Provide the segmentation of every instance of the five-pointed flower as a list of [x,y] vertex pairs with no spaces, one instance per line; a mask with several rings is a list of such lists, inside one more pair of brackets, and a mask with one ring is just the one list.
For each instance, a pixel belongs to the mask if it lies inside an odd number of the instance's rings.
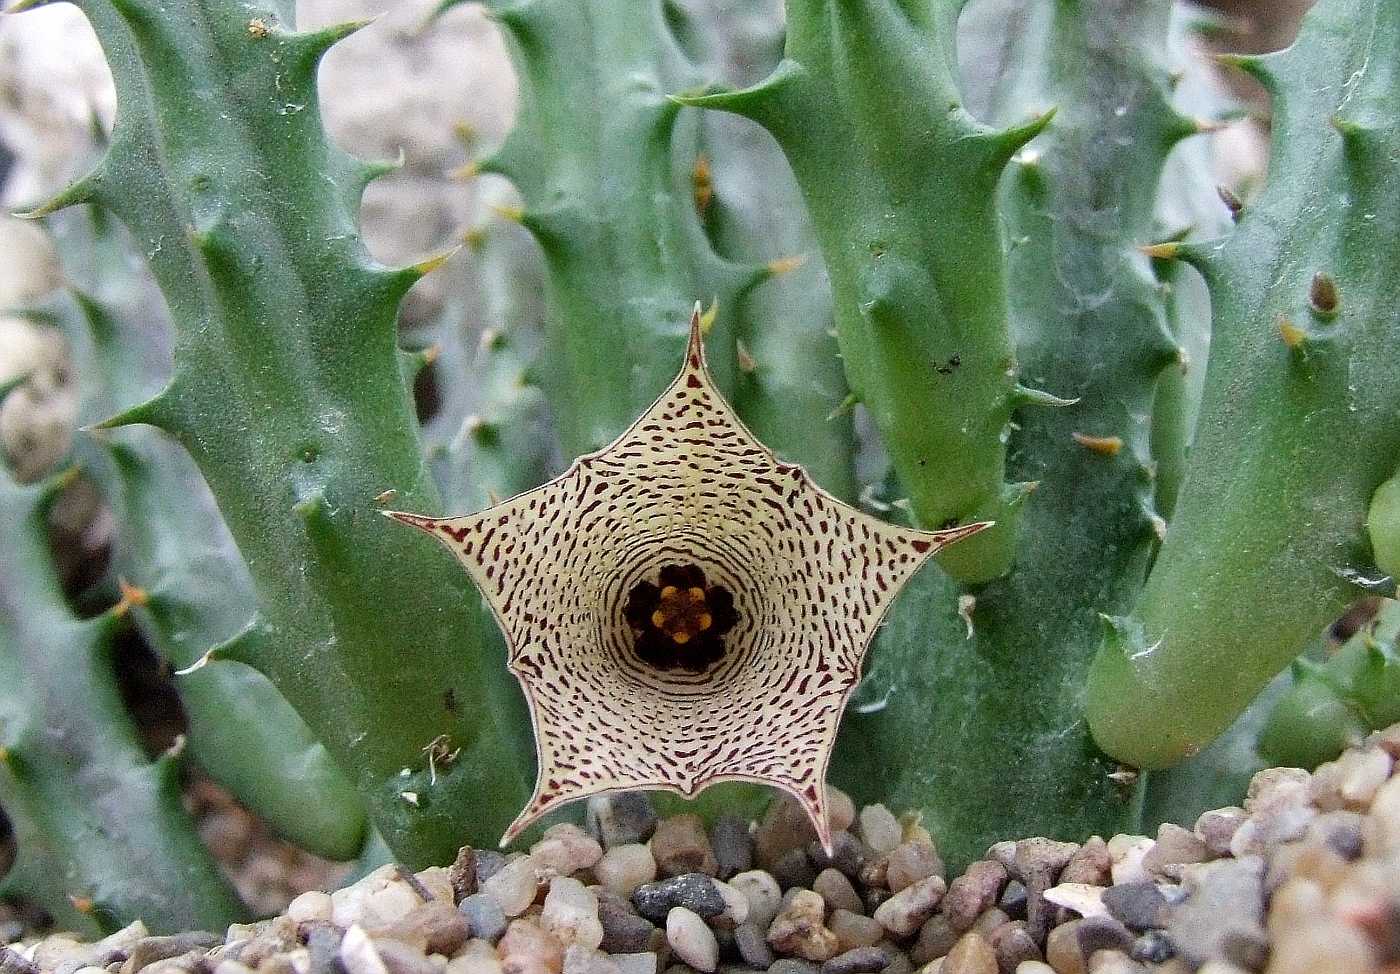
[[533,797],[502,838],[503,845],[540,816],[562,803],[604,792],[641,788],[669,790],[687,796],[714,782],[745,779],[791,792],[807,811],[824,846],[830,847],[825,775],[840,718],[873,634],[901,587],[932,553],[987,526],[981,523],[927,533],[888,524],[836,500],[814,484],[800,467],[780,461],[746,429],[715,386],[706,368],[697,307],[683,369],[670,388],[611,446],[580,458],[557,479],[476,514],[443,518],[385,512],[435,536],[456,555],[485,596],[510,645],[509,665],[523,687],[534,725],[539,771]]

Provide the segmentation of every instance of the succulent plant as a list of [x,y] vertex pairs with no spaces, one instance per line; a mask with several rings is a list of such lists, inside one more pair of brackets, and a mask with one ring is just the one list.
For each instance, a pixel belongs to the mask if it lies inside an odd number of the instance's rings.
[[[1289,51],[1227,60],[1260,81],[1273,101],[1272,160],[1263,188],[1232,215],[1192,151],[1224,117],[1194,118],[1180,107],[1183,68],[1161,55],[1180,23],[1162,0],[1103,3],[788,0],[785,23],[768,5],[642,0],[489,0],[521,84],[516,129],[474,168],[509,178],[520,194],[516,219],[472,228],[458,257],[469,283],[432,331],[438,351],[400,352],[394,320],[402,295],[442,257],[395,270],[372,261],[359,240],[359,194],[391,166],[350,158],[323,133],[315,83],[319,58],[355,26],[298,33],[289,1],[171,7],[148,0],[77,0],[99,35],[117,83],[118,119],[102,162],[33,214],[63,233],[64,206],[92,206],[91,228],[66,240],[73,295],[30,314],[67,321],[86,404],[109,411],[73,452],[120,522],[117,568],[148,600],[123,603],[161,654],[188,667],[192,749],[218,764],[231,700],[259,694],[249,733],[266,714],[296,747],[232,747],[282,784],[230,784],[288,832],[350,857],[374,826],[396,856],[415,866],[450,861],[460,844],[494,841],[529,802],[534,768],[526,699],[508,676],[506,643],[447,551],[379,516],[386,509],[464,517],[535,486],[619,437],[671,382],[698,299],[714,319],[705,341],[715,384],[758,440],[834,495],[907,529],[943,530],[994,519],[996,526],[941,553],[892,603],[841,726],[829,778],[859,800],[918,810],[952,866],[980,855],[991,841],[1033,833],[1080,840],[1199,812],[1205,780],[1243,782],[1209,743],[1224,732],[1254,762],[1258,714],[1230,725],[1350,600],[1393,583],[1400,434],[1395,253],[1400,243],[1400,5],[1393,0],[1321,0]],[[1335,724],[1296,733],[1336,748],[1394,712],[1390,650],[1373,641],[1330,662]],[[130,326],[121,246],[145,259],[174,326],[170,374],[139,363],[160,340]],[[45,679],[31,622],[56,604],[52,589],[5,603],[14,687]],[[51,863],[73,854],[25,821],[13,885],[62,899]],[[318,809],[295,798],[300,752],[333,798]],[[428,368],[442,408],[421,433],[412,389]],[[213,502],[196,513],[173,499],[203,481]],[[110,613],[80,626],[90,644],[115,624]],[[177,845],[178,815],[149,825]],[[33,720],[34,692],[5,705]],[[664,515],[637,496],[631,518]],[[40,495],[18,491],[17,520]],[[712,584],[674,575],[676,592]],[[115,918],[143,909],[113,898]]]

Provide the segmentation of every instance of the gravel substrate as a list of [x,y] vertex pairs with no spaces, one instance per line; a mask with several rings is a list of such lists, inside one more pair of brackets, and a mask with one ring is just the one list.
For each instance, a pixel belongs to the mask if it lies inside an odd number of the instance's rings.
[[452,867],[410,872],[389,864],[344,890],[302,893],[280,917],[215,933],[150,936],[139,922],[95,944],[58,935],[0,949],[0,974],[174,974],[735,974],[766,969],[774,974],[1091,974],[1400,971],[1400,777],[1392,777],[1400,746],[1399,724],[1314,772],[1274,768],[1256,775],[1244,806],[1207,811],[1191,829],[1164,824],[1155,836],[1094,837],[1082,844],[1035,838],[998,844],[960,875],[949,879],[930,836],[912,818],[898,819],[880,804],[856,811],[845,795],[833,795],[834,855],[827,857],[795,802],[776,800],[760,824],[723,817],[707,832],[693,814],[659,821],[646,796],[626,795],[590,802],[587,829],[557,824],[526,854],[464,849]]

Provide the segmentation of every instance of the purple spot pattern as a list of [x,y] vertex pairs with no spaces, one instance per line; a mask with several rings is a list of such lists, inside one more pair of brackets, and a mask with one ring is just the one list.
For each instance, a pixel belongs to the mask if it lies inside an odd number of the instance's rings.
[[[433,534],[456,555],[485,596],[510,645],[509,665],[528,697],[540,770],[532,799],[503,837],[502,845],[554,806],[602,792],[640,788],[668,790],[688,796],[719,780],[746,780],[786,790],[801,802],[827,846],[825,775],[841,714],[875,630],[902,585],[934,552],[983,528],[980,524],[927,533],[891,525],[852,508],[820,489],[799,467],[781,462],[747,430],[714,385],[705,365],[697,312],[682,373],[614,444],[578,459],[560,478],[476,514],[436,519],[392,511],[391,516]],[[702,674],[658,670],[638,660],[623,609],[630,589],[668,564],[696,564],[708,580],[733,592],[738,622],[725,637],[725,655]]]

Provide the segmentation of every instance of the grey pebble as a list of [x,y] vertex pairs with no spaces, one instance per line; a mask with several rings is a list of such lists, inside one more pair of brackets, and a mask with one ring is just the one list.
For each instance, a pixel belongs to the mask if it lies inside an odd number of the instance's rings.
[[947,954],[961,935],[960,931],[954,929],[947,916],[942,913],[937,913],[924,922],[919,931],[917,939],[909,951],[910,958],[914,964],[921,966]]
[[441,974],[441,969],[424,955],[421,950],[407,943],[391,938],[383,938],[374,942],[375,949],[385,969],[391,974]]
[[1220,958],[1237,967],[1250,971],[1263,971],[1268,963],[1270,955],[1270,945],[1263,927],[1256,930],[1236,928],[1227,931],[1219,943],[1218,950]]
[[1165,927],[1171,907],[1156,883],[1149,880],[1140,880],[1106,888],[1102,895],[1102,902],[1111,915],[1133,930],[1140,932],[1150,929]]
[[16,951],[5,945],[0,945],[0,974],[41,974],[40,969],[30,961]]
[[336,963],[343,934],[341,930],[328,923],[322,923],[305,932],[304,937],[309,953],[309,963],[308,974],[340,974],[341,969]]
[[1025,919],[1027,912],[1027,891],[1025,885],[1018,880],[1012,879],[1007,882],[998,901],[998,907],[1013,919]]
[[811,962],[796,958],[779,958],[768,968],[769,974],[820,974],[820,967]]
[[820,969],[821,974],[873,974],[884,969],[889,962],[889,957],[878,946],[852,948],[824,962]]
[[465,898],[458,904],[458,910],[468,923],[471,937],[479,938],[494,944],[503,936],[508,924],[507,919],[499,903],[486,894],[476,893]]
[[598,949],[608,953],[640,953],[652,950],[653,940],[657,933],[657,927],[633,911],[627,901],[613,892],[604,888],[596,888],[595,892],[598,899],[598,917],[603,930],[603,937]]
[[1120,921],[1110,916],[1091,916],[1083,919],[1077,930],[1076,935],[1082,957],[1089,958],[1098,950],[1119,950],[1126,953],[1130,950],[1136,936]]
[[654,833],[658,823],[658,816],[649,794],[643,790],[594,796],[587,801],[586,830],[607,849],[620,845],[645,842]]
[[832,852],[829,856],[819,842],[809,843],[806,851],[809,859],[818,869],[835,868],[849,878],[856,879],[866,863],[861,842],[849,832],[843,830],[832,834]]
[[1141,963],[1162,963],[1173,957],[1175,952],[1170,940],[1163,931],[1154,929],[1147,931],[1135,940],[1129,952],[1131,958]]
[[718,867],[717,874],[718,878],[726,880],[739,873],[752,869],[753,847],[748,821],[734,812],[726,812],[716,820],[710,831],[710,840]]
[[810,888],[821,896],[828,906],[828,911],[843,909],[856,914],[864,914],[864,905],[849,879],[837,869],[828,867],[815,877]]
[[488,879],[495,875],[508,861],[506,855],[494,850],[477,850],[475,855],[476,875],[476,883],[478,887]]
[[1186,885],[1187,896],[1176,908],[1167,927],[1167,933],[1177,953],[1194,969],[1216,954],[1224,938],[1233,931],[1239,934],[1262,935],[1264,914],[1263,861],[1259,856],[1250,855],[1239,859],[1220,859],[1199,867]]
[[767,942],[764,930],[754,923],[746,922],[737,926],[733,932],[734,943],[744,962],[755,968],[766,970],[775,962],[775,955]]
[[790,849],[777,860],[769,871],[777,881],[781,889],[786,890],[794,888],[810,888],[817,875],[817,871],[803,848]]
[[158,961],[179,957],[192,951],[206,951],[225,942],[223,937],[211,933],[198,931],[165,936],[151,936],[143,938],[132,947],[127,959],[128,969],[137,971]]
[[671,908],[678,906],[685,907],[705,919],[711,919],[724,912],[726,906],[724,898],[714,880],[702,873],[686,873],[680,875],[641,885],[633,893],[632,901],[641,916],[656,923],[663,923]]

